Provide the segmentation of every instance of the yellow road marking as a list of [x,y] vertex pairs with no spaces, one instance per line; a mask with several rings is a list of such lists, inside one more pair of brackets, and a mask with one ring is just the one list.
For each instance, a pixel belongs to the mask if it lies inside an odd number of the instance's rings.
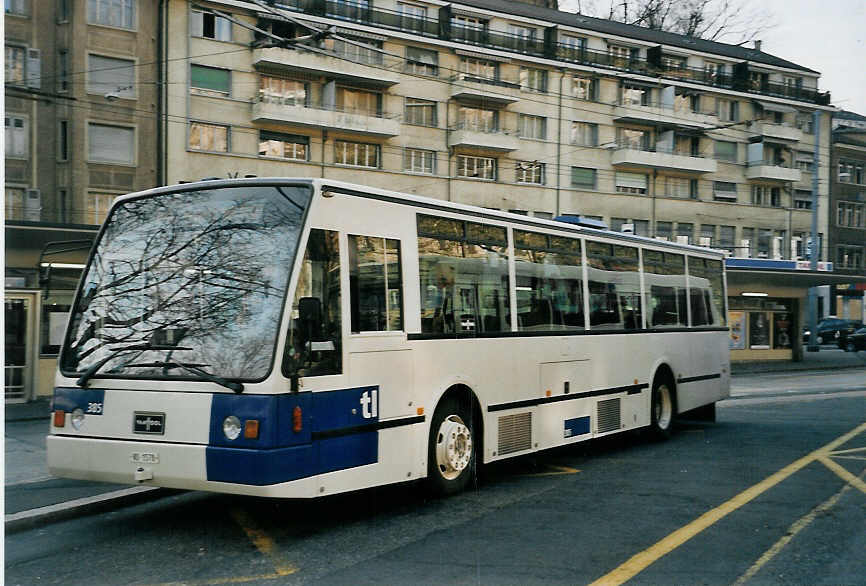
[[286,563],[276,555],[276,549],[274,541],[262,530],[258,528],[253,520],[245,511],[236,508],[231,510],[231,516],[244,531],[257,549],[265,556],[269,559],[274,566],[277,576],[285,576],[297,572],[297,568],[291,564]]
[[832,455],[831,453],[830,457],[834,459],[834,460],[841,459],[851,460],[866,461],[866,456],[844,455]]
[[534,477],[541,476],[557,475],[576,474],[581,470],[565,466],[551,465],[547,465],[546,467],[549,471],[534,473],[526,474],[526,476],[530,476]]
[[862,447],[858,448],[855,448],[843,450],[839,450],[831,452],[827,455],[834,456],[845,454],[848,454],[856,452],[866,452],[866,447]]
[[283,575],[275,573],[252,576],[233,577],[196,580],[188,580],[173,582],[162,583],[155,586],[214,586],[224,584],[237,584],[246,583],[264,580],[274,580],[282,577]]
[[818,459],[822,463],[842,479],[865,494],[866,494],[866,484],[859,478],[837,463],[826,457],[822,457]]
[[851,484],[845,484],[839,491],[823,503],[817,506],[806,515],[791,525],[785,535],[781,538],[769,549],[739,578],[734,582],[733,586],[739,586],[746,583],[749,580],[764,566],[771,560],[801,531],[813,522],[818,515],[827,511],[833,507],[845,492],[851,488]]
[[765,492],[814,461],[829,454],[833,450],[866,430],[866,422],[829,443],[792,463],[753,486],[740,493],[728,501],[702,515],[689,524],[675,531],[660,541],[643,551],[633,556],[621,565],[592,583],[591,586],[612,585],[622,584],[662,557],[680,546],[704,530]]

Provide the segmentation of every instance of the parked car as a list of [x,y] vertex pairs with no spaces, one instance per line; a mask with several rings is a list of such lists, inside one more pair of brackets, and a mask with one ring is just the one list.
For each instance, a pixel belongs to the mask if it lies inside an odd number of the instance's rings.
[[843,336],[840,336],[839,344],[846,352],[855,352],[861,350],[866,350],[866,327],[861,327]]
[[[833,317],[829,317],[819,321],[817,325],[817,340],[818,344],[825,344],[837,342],[842,331],[847,332],[864,326],[864,323],[854,320]],[[803,336],[804,343],[808,343],[810,336],[810,329],[804,329]]]

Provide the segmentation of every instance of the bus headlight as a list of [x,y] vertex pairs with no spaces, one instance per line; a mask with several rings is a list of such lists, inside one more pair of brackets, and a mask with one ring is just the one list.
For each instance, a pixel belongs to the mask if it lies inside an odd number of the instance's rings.
[[77,408],[72,411],[71,416],[71,421],[72,425],[76,430],[80,430],[84,423],[85,417],[84,411],[81,408]]
[[223,431],[226,438],[232,441],[238,438],[241,432],[242,427],[240,421],[237,417],[232,415],[225,418],[223,422]]

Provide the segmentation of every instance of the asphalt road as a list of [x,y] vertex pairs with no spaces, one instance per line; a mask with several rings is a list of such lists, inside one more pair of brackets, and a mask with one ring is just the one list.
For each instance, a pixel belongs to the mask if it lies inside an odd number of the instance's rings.
[[445,500],[427,500],[414,485],[391,487],[313,501],[278,501],[189,493],[6,536],[6,584],[416,584],[493,584],[580,583],[685,584],[865,584],[866,577],[866,393],[863,373],[854,371],[849,381],[802,373],[786,382],[755,376],[733,390],[737,398],[720,404],[717,424],[684,423],[671,440],[655,444],[634,433],[488,467],[477,489]]

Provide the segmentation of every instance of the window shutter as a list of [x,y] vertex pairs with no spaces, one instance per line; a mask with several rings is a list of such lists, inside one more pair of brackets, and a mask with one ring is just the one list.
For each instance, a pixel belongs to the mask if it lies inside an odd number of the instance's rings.
[[620,172],[616,172],[616,186],[621,187],[636,188],[647,189],[647,176],[644,174]]
[[134,129],[125,127],[94,124],[89,125],[89,160],[97,162],[130,164],[134,162]]
[[27,80],[27,86],[31,88],[40,89],[41,87],[41,50],[31,48],[27,50],[26,64]]
[[105,95],[111,94],[126,98],[135,96],[134,83],[134,64],[131,60],[111,58],[95,55],[88,55],[88,66],[89,70],[87,87],[88,91]]
[[207,89],[225,93],[230,93],[230,71],[223,69],[209,67],[198,65],[191,65],[191,87]]

